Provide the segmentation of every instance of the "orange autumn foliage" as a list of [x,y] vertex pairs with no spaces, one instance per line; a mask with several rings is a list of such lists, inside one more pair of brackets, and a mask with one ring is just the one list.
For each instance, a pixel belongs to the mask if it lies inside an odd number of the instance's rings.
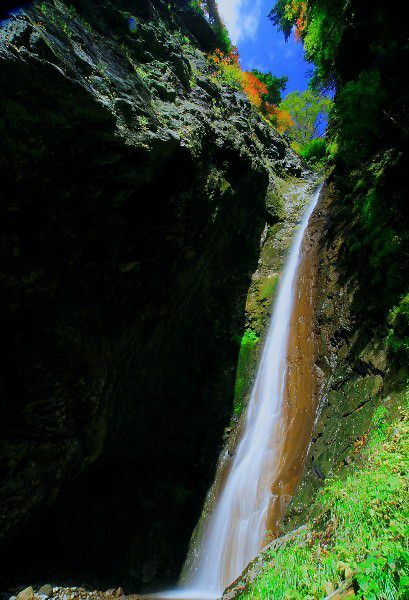
[[266,86],[251,72],[243,71],[240,65],[239,53],[235,46],[230,53],[225,55],[218,49],[210,56],[213,61],[221,71],[228,82],[242,89],[249,99],[252,104],[258,108],[260,108],[263,102],[262,97],[268,93]]
[[303,1],[301,2],[298,0],[293,0],[291,7],[291,11],[293,15],[295,22],[295,36],[297,40],[301,40],[306,29],[307,23],[307,2]]
[[262,97],[268,94],[267,88],[253,73],[249,72],[244,72],[243,90],[246,94],[252,104],[260,109],[263,103]]
[[275,112],[276,128],[280,133],[284,133],[294,126],[294,123],[292,119],[290,114],[286,111],[282,110],[275,106]]
[[268,94],[268,90],[265,84],[259,80],[254,73],[242,70],[238,51],[235,46],[229,54],[224,54],[218,49],[210,56],[224,80],[232,86],[242,90],[247,96],[252,105],[256,107],[262,115],[267,120],[281,133],[285,132],[294,125],[289,113],[280,109],[276,106],[265,101],[264,99]]
[[282,110],[276,106],[268,103],[263,103],[262,110],[263,115],[268,118],[268,119],[281,134],[282,134],[289,130],[294,124],[290,114],[286,111]]
[[234,46],[229,54],[224,54],[220,49],[216,49],[210,57],[216,65],[235,65],[239,66],[239,53],[237,47]]

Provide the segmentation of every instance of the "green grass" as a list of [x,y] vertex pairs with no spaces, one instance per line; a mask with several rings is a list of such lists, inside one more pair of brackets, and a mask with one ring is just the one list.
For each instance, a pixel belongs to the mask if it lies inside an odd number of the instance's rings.
[[355,466],[351,467],[347,476],[328,481],[317,495],[312,513],[321,515],[307,524],[307,529],[294,540],[277,550],[266,553],[264,569],[245,593],[240,594],[241,600],[260,599],[312,600],[325,598],[331,590],[338,589],[346,578],[352,578],[356,596],[368,600],[395,600],[409,598],[408,519],[409,515],[408,472],[409,422],[408,395],[407,391],[397,415],[389,425],[386,408],[381,407],[375,412],[371,433],[356,442]]

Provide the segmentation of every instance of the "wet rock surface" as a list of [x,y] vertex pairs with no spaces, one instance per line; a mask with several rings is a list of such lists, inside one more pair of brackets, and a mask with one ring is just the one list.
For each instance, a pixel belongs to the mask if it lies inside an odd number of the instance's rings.
[[238,336],[244,330],[246,293],[259,258],[260,239],[266,224],[284,219],[274,201],[283,178],[303,176],[303,167],[280,136],[259,118],[242,94],[216,81],[206,55],[218,42],[206,21],[191,12],[186,2],[134,1],[101,2],[74,0],[70,3],[45,1],[23,11],[1,26],[0,37],[0,117],[1,235],[1,324],[5,359],[1,365],[0,442],[0,579],[4,587],[32,578],[78,580],[109,586],[130,583],[134,589],[172,582],[177,575],[205,493],[212,478],[222,436],[231,411]]
[[[341,220],[339,199],[336,195],[331,180],[325,184],[321,199],[312,217],[309,229],[318,249],[318,261],[314,334],[316,345],[315,367],[318,381],[317,400],[319,404],[311,442],[305,462],[304,472],[288,508],[280,529],[281,535],[264,549],[248,566],[241,575],[224,593],[223,600],[232,600],[248,590],[255,579],[269,568],[271,557],[267,551],[297,538],[299,545],[307,544],[312,532],[305,523],[314,523],[314,518],[320,515],[312,512],[311,507],[315,494],[328,477],[342,477],[347,474],[348,468],[358,460],[376,409],[381,405],[394,413],[402,400],[407,379],[407,370],[394,363],[387,354],[384,327],[367,319],[358,318],[354,309],[354,299],[361,285],[352,271],[347,278],[342,261],[343,245],[348,242],[348,234],[351,223]],[[353,582],[353,573],[349,567],[344,571],[345,583],[337,589],[329,582],[325,598],[341,598],[356,597]]]
[[252,275],[245,306],[245,331],[251,332],[251,342],[239,357],[236,378],[235,400],[236,412],[233,418],[233,431],[226,432],[231,436],[230,446],[233,447],[236,436],[235,428],[239,417],[247,403],[256,372],[258,362],[270,319],[272,308],[280,279],[290,247],[304,211],[319,180],[317,176],[309,174],[303,180],[292,178],[278,181],[274,189],[270,189],[267,198],[267,208],[271,217],[267,222],[261,238],[261,244],[260,253],[256,269]]
[[387,357],[384,326],[357,318],[354,308],[354,299],[359,289],[360,283],[352,272],[348,277],[342,263],[343,244],[348,243],[348,233],[351,222],[343,221],[340,210],[340,201],[330,180],[326,185],[317,214],[322,233],[319,243],[319,258],[315,328],[317,347],[316,365],[319,383],[318,398],[319,405],[317,418],[302,480],[286,514],[282,531],[287,531],[305,522],[313,496],[327,478],[344,472],[353,463],[356,451],[364,442],[373,414],[381,401],[387,401],[389,393],[397,392],[405,383],[405,370],[400,372]]

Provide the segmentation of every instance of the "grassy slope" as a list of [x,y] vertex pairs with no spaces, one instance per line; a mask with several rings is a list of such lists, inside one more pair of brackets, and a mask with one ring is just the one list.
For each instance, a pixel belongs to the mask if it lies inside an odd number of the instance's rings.
[[384,406],[380,406],[375,413],[370,432],[355,443],[355,459],[346,477],[329,480],[316,497],[311,513],[319,516],[307,523],[307,529],[294,540],[277,550],[266,553],[263,571],[240,598],[245,599],[301,599],[306,600],[321,599],[351,580],[351,584],[348,594],[367,599],[400,599],[409,598],[409,568],[408,535],[409,499],[408,490],[409,418],[409,389],[401,395],[386,398]]

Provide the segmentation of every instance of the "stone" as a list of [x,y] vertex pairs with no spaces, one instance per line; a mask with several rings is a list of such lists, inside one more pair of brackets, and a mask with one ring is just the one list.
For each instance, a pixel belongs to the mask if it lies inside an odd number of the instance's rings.
[[350,566],[349,565],[345,565],[344,573],[345,579],[350,579],[352,578],[354,573]]
[[48,597],[52,596],[53,592],[53,588],[52,585],[48,584],[46,584],[39,588],[38,592],[38,595],[43,595],[47,597]]
[[326,581],[328,582],[324,582],[323,587],[325,591],[326,594],[328,595],[332,594],[335,590],[335,588],[332,582]]
[[[343,591],[345,592],[340,593],[339,598],[339,600],[345,600],[347,598],[356,598],[356,596],[353,588],[350,588],[350,589]],[[337,600],[338,600],[338,599],[334,599]]]
[[17,600],[34,600],[34,591],[32,587],[31,586],[26,588],[17,594]]

